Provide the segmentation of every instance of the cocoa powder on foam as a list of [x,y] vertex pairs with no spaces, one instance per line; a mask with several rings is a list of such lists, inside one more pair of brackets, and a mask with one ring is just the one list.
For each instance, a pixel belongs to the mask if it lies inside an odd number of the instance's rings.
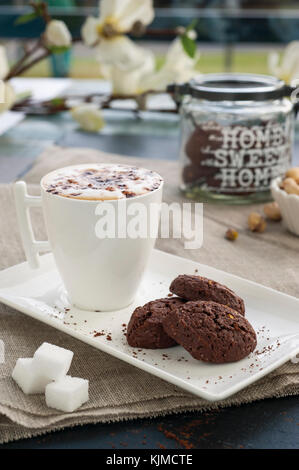
[[156,173],[147,169],[124,165],[110,164],[84,164],[63,168],[50,173],[42,179],[42,187],[48,192],[52,194],[74,199],[89,200],[113,200],[129,198],[142,195],[153,191],[159,188],[162,182],[162,178]]

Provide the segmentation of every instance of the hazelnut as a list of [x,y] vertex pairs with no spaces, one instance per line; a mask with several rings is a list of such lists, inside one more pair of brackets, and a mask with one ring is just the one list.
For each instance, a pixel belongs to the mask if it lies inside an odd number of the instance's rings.
[[294,194],[299,195],[299,186],[293,178],[288,177],[282,181],[281,187],[289,194]]
[[299,167],[295,167],[290,169],[286,172],[286,178],[292,178],[297,182],[295,183],[299,183]]
[[266,225],[265,219],[259,214],[254,212],[253,212],[249,215],[248,220],[248,224],[249,228],[252,232],[256,232],[261,233],[265,231]]
[[277,203],[276,202],[272,202],[265,205],[263,209],[265,214],[267,217],[268,218],[274,221],[278,221],[281,220],[281,214],[280,209]]
[[225,236],[225,238],[231,241],[235,241],[238,237],[238,232],[234,229],[230,228],[226,231]]

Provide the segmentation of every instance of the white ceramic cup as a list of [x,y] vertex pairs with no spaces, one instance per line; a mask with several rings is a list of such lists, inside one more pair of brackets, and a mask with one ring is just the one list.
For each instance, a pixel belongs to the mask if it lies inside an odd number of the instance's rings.
[[[22,240],[27,260],[32,268],[39,268],[39,253],[52,250],[57,267],[65,286],[70,303],[80,309],[94,311],[105,311],[116,310],[126,307],[133,301],[149,259],[157,235],[159,223],[159,210],[150,219],[151,226],[149,235],[142,238],[132,238],[127,236],[123,238],[98,238],[95,228],[99,217],[96,213],[96,208],[103,202],[99,201],[70,198],[52,194],[46,191],[41,179],[41,197],[28,195],[25,182],[21,181],[15,183],[14,188],[17,213]],[[122,210],[128,212],[129,206],[137,202],[145,205],[148,215],[152,202],[156,207],[161,205],[163,186],[163,180],[159,188],[142,195],[126,199],[107,201],[103,203],[112,204],[117,218]],[[49,241],[35,241],[29,213],[30,207],[42,207]],[[128,216],[126,224],[131,220]]]

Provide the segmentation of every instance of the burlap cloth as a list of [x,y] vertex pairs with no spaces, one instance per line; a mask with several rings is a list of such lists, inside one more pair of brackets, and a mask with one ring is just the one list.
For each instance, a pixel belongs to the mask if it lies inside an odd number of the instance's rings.
[[[0,443],[38,435],[70,426],[88,423],[117,421],[143,417],[152,417],[189,410],[203,410],[241,404],[271,397],[299,394],[299,364],[295,365],[289,362],[263,379],[228,399],[217,403],[210,403],[198,398],[66,335],[1,304],[0,323],[0,338],[4,341],[6,348],[5,364],[0,366]],[[253,207],[216,206],[209,204],[204,207],[204,244],[200,250],[184,250],[181,240],[158,240],[157,248],[199,261],[261,283],[298,297],[299,291],[299,266],[298,261],[299,239],[287,233],[279,223],[269,223],[267,231],[262,234],[253,234],[246,229],[246,218]],[[75,354],[70,374],[90,379],[90,401],[75,413],[67,414],[46,408],[43,395],[25,396],[11,379],[11,371],[18,357],[30,357],[44,340],[73,350]],[[131,163],[160,171],[166,182],[164,197],[166,202],[183,200],[177,188],[177,164],[173,162],[120,157],[106,154],[90,149],[64,149],[52,146],[42,155],[24,179],[33,186],[29,189],[34,193],[38,192],[38,183],[42,175],[56,168],[76,163],[99,161]],[[25,260],[18,232],[11,185],[2,185],[0,189],[0,267],[5,268]],[[224,239],[224,233],[228,225],[237,229],[240,234],[237,242],[231,243]],[[37,238],[44,237],[44,229],[40,214],[33,213]]]

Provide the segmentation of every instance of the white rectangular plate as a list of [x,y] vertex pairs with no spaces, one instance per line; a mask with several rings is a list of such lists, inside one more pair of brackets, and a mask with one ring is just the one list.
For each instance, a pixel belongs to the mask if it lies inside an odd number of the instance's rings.
[[[70,306],[52,255],[48,254],[41,257],[41,268],[32,271],[26,262],[0,272],[0,301],[30,316],[69,334],[74,337],[207,400],[214,401],[226,398],[259,379],[289,360],[299,353],[299,299],[281,293],[208,266],[162,252],[154,249],[151,259],[134,304],[123,310],[112,312],[84,312]],[[255,352],[240,362],[221,365],[208,364],[194,359],[181,346],[160,350],[149,350],[132,348],[126,343],[125,328],[135,307],[143,304],[150,300],[167,296],[170,283],[177,275],[186,273],[203,275],[225,284],[234,290],[245,300],[247,317],[257,332],[258,344]]]

